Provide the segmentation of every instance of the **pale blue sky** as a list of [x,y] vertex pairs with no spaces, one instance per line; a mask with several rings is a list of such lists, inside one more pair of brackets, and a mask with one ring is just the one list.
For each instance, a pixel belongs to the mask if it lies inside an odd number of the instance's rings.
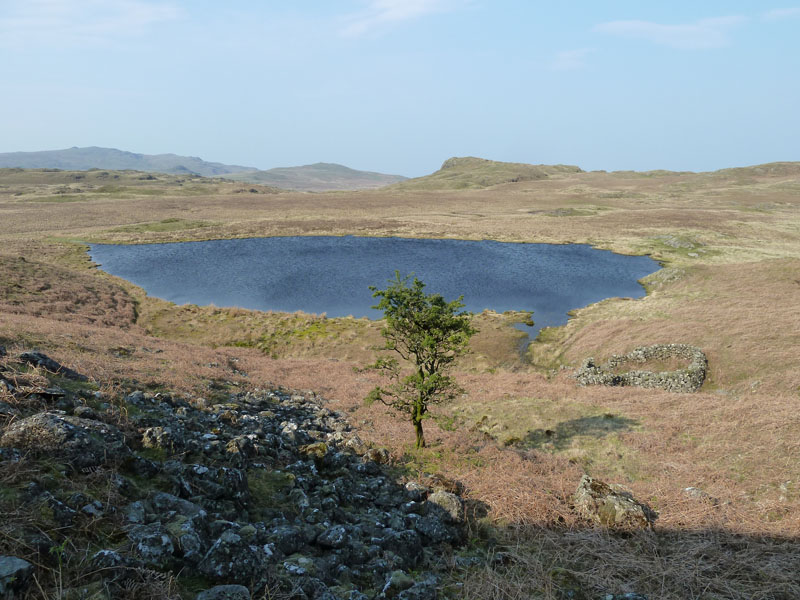
[[539,2],[518,0],[228,0],[0,0],[0,153],[95,145],[148,153],[174,152],[216,161],[266,168],[327,161],[364,169],[415,176],[433,172],[447,157],[471,155],[506,161],[577,164],[585,169],[646,169],[705,170],[783,160],[800,160],[800,4],[741,1],[666,2],[616,1]]

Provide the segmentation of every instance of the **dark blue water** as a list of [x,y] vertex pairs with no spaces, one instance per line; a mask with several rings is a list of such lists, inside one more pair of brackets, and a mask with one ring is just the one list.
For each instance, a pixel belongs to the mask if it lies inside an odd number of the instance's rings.
[[403,275],[413,273],[427,284],[426,291],[440,293],[448,300],[461,295],[468,311],[532,310],[535,327],[529,330],[534,335],[541,327],[565,324],[567,311],[610,297],[642,297],[645,289],[636,281],[658,269],[660,265],[648,257],[619,255],[585,245],[520,244],[489,241],[348,237],[279,237],[145,245],[90,245],[90,257],[109,273],[128,280],[143,288],[148,294],[180,304],[235,306],[266,311],[325,313],[329,316],[381,317],[381,313],[370,308],[375,303],[368,286],[384,288],[396,269]]

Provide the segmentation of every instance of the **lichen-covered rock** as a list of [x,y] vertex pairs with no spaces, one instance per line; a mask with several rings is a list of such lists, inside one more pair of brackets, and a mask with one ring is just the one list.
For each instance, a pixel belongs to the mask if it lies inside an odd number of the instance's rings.
[[22,593],[27,587],[34,568],[32,564],[22,559],[12,556],[0,556],[0,598],[6,598],[13,599],[17,593]]
[[454,524],[462,524],[465,519],[465,513],[464,504],[460,497],[452,493],[440,490],[428,496],[427,502],[442,509],[449,523]]
[[423,552],[422,540],[416,531],[410,530],[387,530],[380,540],[380,545],[383,550],[391,552],[400,559],[398,566],[410,569],[415,567],[418,563],[422,556]]
[[395,598],[399,593],[412,587],[415,583],[414,579],[409,575],[403,571],[399,570],[394,570],[389,576],[381,591],[380,598]]
[[[179,578],[203,576],[221,584],[240,584],[253,589],[280,586],[279,593],[312,600],[375,598],[389,579],[406,583],[389,587],[400,600],[434,600],[436,587],[408,579],[396,572],[432,568],[434,556],[462,539],[463,506],[457,496],[430,493],[439,486],[401,485],[382,466],[391,460],[387,449],[368,449],[340,415],[303,396],[279,390],[254,390],[230,395],[228,402],[216,405],[201,398],[134,392],[123,400],[132,407],[127,421],[140,432],[143,447],[168,451],[144,453],[129,450],[121,433],[100,421],[75,417],[87,396],[67,393],[73,417],[55,410],[31,416],[44,402],[14,404],[23,417],[4,432],[0,460],[13,462],[37,453],[80,467],[74,477],[108,477],[109,493],[93,497],[84,484],[72,487],[62,468],[58,485],[33,482],[22,492],[24,505],[69,528],[77,543],[87,547],[95,541],[81,536],[92,519],[119,523],[129,540],[95,554],[91,562],[109,595],[153,571],[180,573]],[[200,600],[226,597],[224,586],[205,591]],[[118,469],[96,469],[119,457]],[[96,410],[100,418],[107,418],[108,411]],[[245,588],[230,588],[236,595]]]
[[437,596],[437,586],[438,582],[435,576],[431,575],[421,581],[416,582],[412,587],[400,592],[397,596],[397,600],[436,600]]
[[128,531],[128,536],[132,543],[134,552],[144,563],[156,567],[163,567],[170,561],[175,550],[175,546],[167,530],[159,521],[148,525],[138,525]]
[[65,459],[78,469],[102,465],[130,454],[123,435],[116,427],[96,421],[50,412],[44,412],[23,419],[12,424],[5,432],[0,440],[0,446],[16,448],[29,451],[36,455],[47,455]]
[[346,544],[348,537],[348,530],[342,525],[337,525],[327,529],[317,537],[316,544],[322,547],[336,549],[341,548]]
[[220,585],[201,592],[195,598],[195,600],[252,600],[248,588],[240,585]]
[[317,460],[322,460],[328,453],[328,446],[323,441],[310,444],[299,447],[301,454],[311,457]]
[[36,366],[41,367],[53,373],[72,380],[81,381],[88,381],[87,377],[71,369],[64,366],[42,353],[34,351],[26,352],[19,355],[20,361]]
[[581,480],[574,496],[574,503],[576,511],[583,517],[605,527],[630,529],[647,528],[652,527],[658,515],[649,506],[636,500],[627,492],[616,489],[603,482],[584,475]]
[[177,428],[173,427],[163,427],[157,426],[145,429],[142,435],[142,444],[144,448],[163,449],[170,453],[176,453],[181,451],[185,445],[185,438]]
[[389,452],[386,448],[369,448],[363,455],[364,461],[371,461],[377,464],[389,464],[391,461],[391,456]]
[[239,533],[231,529],[223,532],[210,548],[198,565],[198,570],[203,574],[214,579],[223,580],[247,581],[263,573],[274,555],[274,547],[270,544],[255,544]]
[[[419,532],[428,543],[438,544],[443,543],[456,543],[461,537],[461,533],[456,527],[448,525],[439,514],[432,514],[433,511],[429,511],[429,513],[417,519],[414,525],[416,531]],[[442,513],[441,508],[438,512]]]
[[[18,409],[5,402],[0,401],[0,420],[7,420],[19,416],[20,413]],[[0,392],[2,392],[4,388],[4,382],[0,380]]]
[[184,464],[177,461],[168,461],[164,466],[164,470],[174,479],[177,495],[194,500],[207,510],[214,512],[236,513],[245,509],[250,501],[250,492],[244,471],[230,467],[218,467],[199,464]]
[[361,439],[358,435],[354,434],[345,442],[345,447],[351,451],[355,454],[361,456],[365,454],[369,449],[369,448]]

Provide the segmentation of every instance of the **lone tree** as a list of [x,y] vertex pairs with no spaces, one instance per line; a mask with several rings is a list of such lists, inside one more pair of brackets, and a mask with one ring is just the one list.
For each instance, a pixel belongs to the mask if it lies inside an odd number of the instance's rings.
[[390,379],[390,386],[373,388],[366,399],[367,403],[379,401],[410,418],[416,433],[416,448],[425,447],[423,419],[427,418],[430,405],[452,400],[462,390],[447,373],[455,359],[466,352],[469,339],[476,331],[471,325],[471,313],[459,310],[464,307],[461,297],[448,303],[440,294],[425,294],[425,284],[411,275],[401,278],[398,271],[385,290],[370,286],[374,298],[379,298],[378,304],[372,307],[384,311],[385,324],[381,332],[386,341],[383,349],[393,351],[403,359],[402,365],[395,357],[380,357],[370,368],[380,371]]

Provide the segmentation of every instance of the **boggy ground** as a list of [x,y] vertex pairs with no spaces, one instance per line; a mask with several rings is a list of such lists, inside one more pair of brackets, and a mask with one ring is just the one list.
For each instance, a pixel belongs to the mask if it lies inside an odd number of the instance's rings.
[[[333,408],[347,411],[362,436],[393,449],[397,464],[408,473],[443,472],[464,482],[469,497],[487,504],[489,512],[475,523],[474,537],[512,550],[505,563],[455,572],[450,594],[471,598],[523,598],[540,589],[542,598],[579,588],[590,598],[603,593],[640,592],[652,598],[799,598],[800,472],[797,457],[800,423],[795,408],[800,396],[796,351],[800,343],[800,171],[795,164],[707,174],[578,173],[469,191],[383,191],[323,194],[255,193],[231,183],[200,180],[189,190],[164,176],[101,192],[69,180],[73,173],[0,175],[0,342],[12,352],[36,346],[110,389],[127,386],[224,394],[234,387],[270,382],[321,393]],[[378,328],[367,322],[168,305],[92,268],[75,240],[138,242],[297,234],[403,235],[539,242],[582,242],[622,252],[649,252],[666,266],[647,280],[649,296],[637,301],[614,299],[578,310],[566,327],[545,332],[524,361],[516,352],[519,337],[498,316],[482,315],[483,339],[459,370],[467,394],[426,427],[430,448],[412,452],[410,428],[377,406],[366,408],[360,402],[375,380],[352,369],[368,361]],[[568,374],[588,355],[600,360],[654,343],[689,343],[705,350],[710,366],[708,381],[698,394],[672,394],[652,390],[577,387]],[[655,532],[621,536],[587,528],[572,512],[569,498],[583,472],[624,485],[660,512]],[[700,488],[707,496],[685,494],[686,487]]]

